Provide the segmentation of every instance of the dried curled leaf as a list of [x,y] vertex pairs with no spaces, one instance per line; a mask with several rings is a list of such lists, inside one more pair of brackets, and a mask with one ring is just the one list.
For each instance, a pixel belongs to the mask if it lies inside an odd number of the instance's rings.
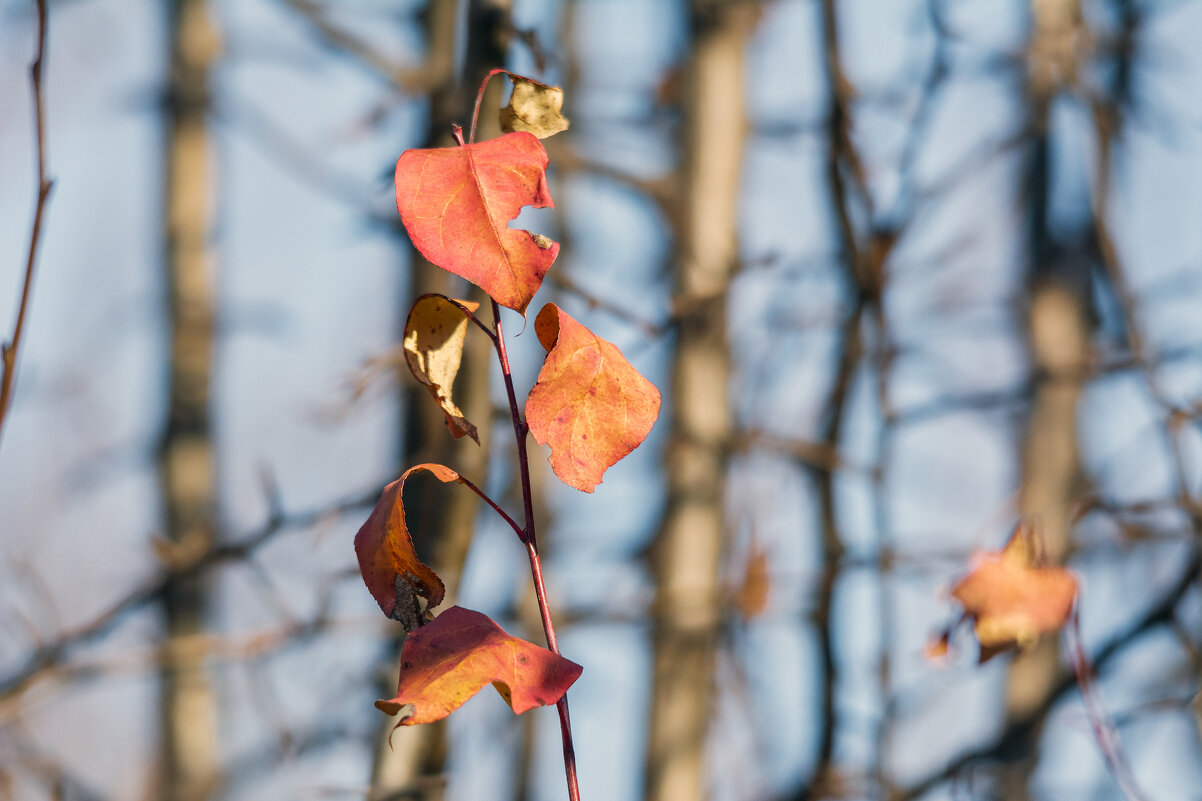
[[509,103],[500,113],[500,127],[504,132],[522,131],[530,133],[540,139],[544,139],[569,128],[570,122],[562,113],[564,94],[561,88],[544,84],[522,76],[508,74],[514,86]]
[[413,725],[435,721],[447,716],[491,682],[515,713],[520,714],[532,708],[556,703],[581,674],[582,667],[546,649],[509,635],[488,617],[478,612],[454,606],[408,637],[402,647],[400,675],[396,697],[378,701],[375,706],[389,714],[396,714],[406,707],[408,714],[399,725]]
[[1020,523],[1003,550],[980,553],[975,557],[973,570],[952,588],[951,595],[964,607],[965,615],[973,620],[983,662],[1003,651],[1032,644],[1040,635],[1060,629],[1070,617],[1078,592],[1078,581],[1071,572],[1063,568],[1043,566],[1035,555],[1034,533],[1029,526]]
[[550,462],[555,473],[563,482],[584,492],[592,492],[607,469],[635,449],[647,437],[658,415],[661,399],[658,389],[632,367],[616,346],[599,337],[550,302],[537,314],[535,330],[548,355],[524,409],[531,433],[539,443],[551,445]]
[[443,600],[445,588],[438,575],[418,559],[406,522],[402,495],[405,482],[416,471],[430,472],[442,483],[459,482],[460,478],[456,472],[442,465],[430,463],[414,466],[385,488],[378,503],[355,537],[355,548],[364,582],[386,616],[402,623],[406,631],[413,631],[424,623],[425,610],[421,609],[419,598],[425,599],[427,609],[437,607]]
[[444,411],[448,428],[455,439],[469,435],[478,445],[480,442],[476,426],[466,419],[452,399],[452,386],[459,369],[469,321],[462,307],[474,312],[479,304],[471,301],[451,300],[437,293],[419,296],[411,308],[404,328],[404,350],[407,363],[414,377],[426,386],[431,395]]
[[398,211],[414,245],[429,261],[476,284],[499,303],[523,314],[560,250],[556,242],[508,226],[524,206],[554,207],[546,182],[547,153],[533,135],[517,131],[482,143],[454,147],[405,151],[396,162],[396,190]]

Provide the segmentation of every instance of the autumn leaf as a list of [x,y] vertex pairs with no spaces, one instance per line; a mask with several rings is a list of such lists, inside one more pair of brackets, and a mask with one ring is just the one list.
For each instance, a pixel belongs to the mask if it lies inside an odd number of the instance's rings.
[[771,591],[771,580],[767,550],[753,541],[747,557],[743,576],[741,581],[733,594],[734,605],[745,622],[761,615],[767,609]]
[[510,73],[513,89],[508,105],[501,111],[500,126],[503,131],[526,131],[543,140],[568,128],[571,122],[561,113],[564,100],[563,90],[559,87],[546,85],[528,78]]
[[952,589],[951,594],[964,608],[965,615],[973,620],[975,633],[981,648],[980,661],[984,662],[1003,651],[1032,644],[1040,635],[1059,630],[1069,619],[1078,593],[1078,581],[1071,572],[1063,568],[1041,566],[1034,552],[1036,541],[1030,526],[1020,524],[1002,551],[985,552],[975,556],[973,570]]
[[951,637],[952,631],[949,629],[935,635],[930,638],[924,648],[924,655],[930,660],[936,662],[942,662],[947,659],[951,652]]
[[436,293],[419,296],[411,308],[404,328],[404,352],[410,370],[416,379],[426,386],[431,395],[444,411],[448,428],[455,439],[469,435],[478,445],[480,442],[476,426],[466,419],[451,398],[452,386],[459,369],[469,320],[463,309],[474,312],[480,304],[470,301],[452,300]]
[[551,445],[550,463],[556,475],[565,483],[584,492],[592,492],[607,469],[635,449],[649,433],[660,409],[660,394],[656,387],[637,372],[614,345],[602,339],[550,302],[537,315],[534,331],[549,353],[525,405],[527,423],[537,442]]
[[429,261],[476,284],[499,303],[523,314],[559,251],[559,245],[546,237],[507,227],[523,206],[554,207],[546,182],[547,154],[537,139],[530,133],[516,132],[482,143],[439,149],[408,150],[398,159],[396,171],[397,206],[413,244]]
[[415,725],[443,719],[489,683],[493,685],[517,715],[532,708],[556,703],[582,673],[580,666],[544,648],[509,635],[493,621],[482,613],[455,606],[446,610],[431,622],[409,635],[402,648],[400,677],[396,696],[392,699],[376,701],[376,707],[393,715],[410,706],[402,725]]
[[355,548],[363,580],[385,615],[402,623],[407,631],[412,631],[424,622],[424,613],[418,601],[419,597],[425,599],[427,609],[436,607],[443,600],[445,589],[438,575],[418,558],[406,524],[402,494],[405,482],[416,471],[430,472],[442,483],[462,481],[456,472],[442,465],[430,463],[413,466],[385,488],[378,503],[355,537]]

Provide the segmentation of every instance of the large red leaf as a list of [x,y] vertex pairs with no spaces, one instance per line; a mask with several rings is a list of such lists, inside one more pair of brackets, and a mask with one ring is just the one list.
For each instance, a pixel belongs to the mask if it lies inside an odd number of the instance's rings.
[[444,483],[461,480],[456,472],[442,465],[430,463],[414,466],[385,488],[375,508],[355,537],[355,548],[364,582],[384,613],[391,618],[400,621],[408,631],[415,630],[423,621],[417,597],[426,599],[428,608],[436,607],[442,601],[445,591],[442,581],[433,570],[419,560],[406,525],[402,494],[406,479],[416,471],[427,471]]
[[[1078,581],[1067,569],[1041,566],[1033,551],[1036,543],[1031,528],[1020,524],[1003,550],[980,553],[975,557],[973,570],[953,587],[951,595],[964,606],[965,614],[974,621],[974,631],[980,644],[982,662],[1003,651],[1032,644],[1040,635],[1060,629],[1069,618],[1078,592]],[[945,640],[936,651],[946,652]]]
[[532,708],[556,703],[581,674],[582,667],[546,649],[509,635],[488,617],[478,612],[454,606],[408,636],[402,648],[400,677],[396,697],[378,701],[375,706],[393,715],[409,704],[413,707],[401,724],[414,725],[443,719],[490,682],[517,715]]
[[403,222],[415,246],[429,261],[474,283],[502,305],[523,313],[541,284],[544,274],[558,256],[559,244],[530,232],[507,227],[523,206],[554,207],[546,182],[547,154],[537,139],[529,133],[514,132],[483,143],[448,148],[408,150],[397,161],[396,176],[397,205]]
[[527,398],[525,410],[531,433],[540,444],[549,444],[552,451],[550,461],[555,474],[567,484],[585,492],[592,492],[607,469],[635,449],[648,435],[658,415],[661,400],[659,390],[632,367],[616,346],[602,339],[550,302],[537,314],[535,332],[548,353],[536,384]]

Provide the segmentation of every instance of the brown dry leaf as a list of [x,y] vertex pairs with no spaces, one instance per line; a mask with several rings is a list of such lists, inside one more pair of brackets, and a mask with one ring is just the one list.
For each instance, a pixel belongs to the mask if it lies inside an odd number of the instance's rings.
[[1034,533],[1028,525],[1020,524],[1003,550],[980,553],[975,559],[973,570],[952,589],[951,595],[963,605],[966,615],[974,620],[974,631],[980,644],[982,662],[1003,651],[1032,644],[1040,635],[1058,630],[1067,622],[1078,594],[1078,581],[1071,572],[1063,568],[1043,566],[1035,555]]
[[543,84],[525,77],[509,74],[513,84],[513,91],[508,105],[501,111],[500,118],[501,129],[506,132],[522,131],[530,133],[540,139],[547,138],[568,128],[571,122],[562,114],[564,95],[561,88]]
[[480,305],[472,301],[451,300],[437,293],[419,296],[411,308],[404,328],[404,350],[407,363],[414,377],[426,386],[431,395],[444,411],[448,428],[455,439],[468,435],[479,445],[478,428],[465,418],[452,399],[452,386],[460,366],[469,319],[460,306],[474,312]]
[[762,614],[767,607],[771,588],[771,579],[769,571],[767,550],[753,542],[746,563],[745,570],[742,580],[735,593],[734,603],[744,621],[750,620]]

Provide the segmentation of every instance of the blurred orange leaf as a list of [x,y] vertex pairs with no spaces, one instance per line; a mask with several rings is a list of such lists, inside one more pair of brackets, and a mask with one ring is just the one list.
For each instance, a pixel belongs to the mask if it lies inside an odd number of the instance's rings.
[[443,410],[448,428],[455,439],[469,435],[478,445],[480,442],[476,426],[466,419],[452,400],[452,386],[460,366],[469,320],[462,307],[474,312],[480,304],[470,301],[452,300],[438,294],[427,294],[419,297],[411,307],[404,329],[404,350],[407,363],[414,377],[426,386],[431,395]]
[[1002,551],[986,552],[976,555],[972,571],[953,587],[951,594],[964,608],[965,614],[973,620],[975,633],[980,645],[982,662],[1003,651],[1032,644],[1040,635],[1058,630],[1067,622],[1078,594],[1077,578],[1067,569],[1040,565],[1034,551],[1036,543],[1032,529],[1027,524],[1020,524]]
[[635,449],[649,433],[660,410],[660,392],[632,367],[616,346],[602,339],[550,302],[537,314],[535,330],[548,355],[525,405],[527,421],[537,443],[551,445],[550,463],[556,475],[565,483],[584,492],[592,492],[607,469]]
[[943,661],[950,655],[950,647],[951,629],[944,631],[929,639],[924,649],[924,655],[929,659],[933,661]]
[[412,631],[422,624],[424,615],[417,598],[427,599],[427,609],[435,607],[443,600],[445,589],[439,576],[418,558],[406,525],[402,494],[406,479],[416,471],[430,472],[442,483],[460,481],[459,474],[445,466],[431,463],[414,466],[385,488],[378,503],[355,537],[355,548],[364,582],[386,616],[402,623],[407,631]]
[[734,603],[744,620],[750,620],[762,614],[767,607],[771,588],[771,580],[766,549],[753,542],[748,555],[742,580],[735,593]]
[[453,147],[404,151],[397,163],[395,178],[398,211],[414,245],[429,261],[474,283],[502,305],[523,313],[542,282],[543,276],[558,255],[559,245],[543,236],[507,227],[524,206],[554,207],[546,182],[547,153],[532,133],[516,132],[482,143]]
[[532,708],[556,703],[581,674],[582,667],[546,649],[509,635],[488,617],[478,612],[454,606],[408,636],[402,648],[400,677],[396,697],[378,701],[375,706],[391,715],[409,706],[401,725],[414,725],[443,719],[490,682],[517,715]]

